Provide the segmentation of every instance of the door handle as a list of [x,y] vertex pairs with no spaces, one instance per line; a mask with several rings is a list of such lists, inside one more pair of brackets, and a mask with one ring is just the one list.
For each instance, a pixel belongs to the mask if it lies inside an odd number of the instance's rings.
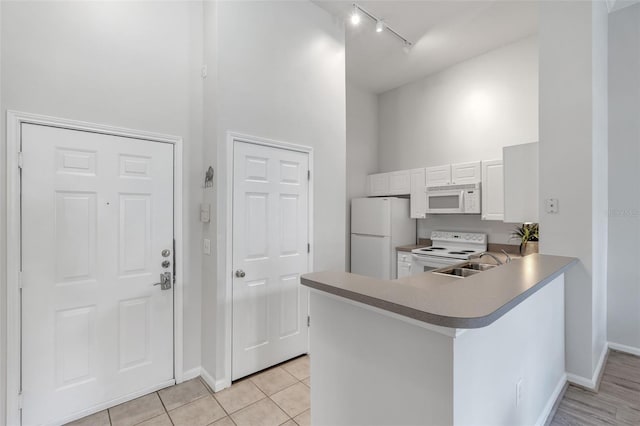
[[172,287],[172,272],[165,272],[160,274],[160,282],[152,284],[155,286],[159,285],[161,286],[161,290],[170,290]]
[[245,277],[246,274],[245,273],[243,270],[236,270],[235,275],[236,277],[241,278]]

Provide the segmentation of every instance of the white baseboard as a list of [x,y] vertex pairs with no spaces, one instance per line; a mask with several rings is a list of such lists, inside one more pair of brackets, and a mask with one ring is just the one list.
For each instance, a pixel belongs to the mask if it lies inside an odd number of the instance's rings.
[[592,378],[587,378],[570,373],[567,373],[567,378],[569,382],[590,390],[596,391],[598,386],[598,381],[601,375],[602,371],[604,367],[604,363],[609,349],[609,343],[605,343],[595,370]]
[[214,392],[218,392],[222,390],[231,386],[231,381],[224,379],[217,380],[202,366],[200,374],[202,378],[207,384]]
[[561,396],[564,388],[567,382],[567,374],[563,374],[557,384],[539,416],[535,424],[537,426],[543,426],[546,424],[549,417],[552,413],[554,407],[556,403]]
[[183,372],[183,375],[182,380],[185,381],[193,379],[200,376],[201,374],[201,367],[196,367],[194,368]]
[[608,345],[610,349],[638,356],[640,356],[640,348],[629,346],[611,342],[609,342]]

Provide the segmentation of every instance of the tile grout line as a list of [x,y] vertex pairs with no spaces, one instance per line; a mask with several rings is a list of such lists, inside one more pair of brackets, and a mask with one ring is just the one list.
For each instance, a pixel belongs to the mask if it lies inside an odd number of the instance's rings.
[[[279,405],[276,401],[271,398],[271,396],[275,395],[289,388],[298,384],[301,384],[306,387],[306,386],[300,379],[299,381],[296,377],[297,383],[296,383],[291,384],[291,385],[284,388],[270,396],[267,396],[270,400],[288,416],[289,416],[290,420],[294,421],[294,423],[298,424],[294,419],[294,417],[290,416],[284,409],[283,407]],[[305,412],[307,410],[303,410],[302,412],[296,415],[297,416]]]
[[[162,398],[159,393],[159,391],[156,391],[156,393],[158,397],[159,398],[165,412],[165,413],[169,419],[170,422],[172,426],[175,426],[173,421],[165,404]],[[184,405],[186,405],[185,403]]]

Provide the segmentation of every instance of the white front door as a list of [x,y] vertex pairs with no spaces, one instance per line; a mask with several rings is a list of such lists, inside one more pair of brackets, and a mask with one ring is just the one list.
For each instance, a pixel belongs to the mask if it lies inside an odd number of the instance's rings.
[[300,276],[308,271],[309,154],[305,153],[235,141],[234,146],[233,201],[233,339],[232,381],[304,353],[308,352],[308,290],[300,284]]
[[23,169],[22,174],[22,370],[23,406],[22,420],[24,425],[59,423],[173,383],[173,290],[154,286],[163,272],[173,273],[173,146],[168,144],[30,124],[22,124]]

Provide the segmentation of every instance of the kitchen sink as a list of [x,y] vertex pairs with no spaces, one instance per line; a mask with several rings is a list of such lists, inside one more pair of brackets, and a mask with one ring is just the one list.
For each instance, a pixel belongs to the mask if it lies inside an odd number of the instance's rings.
[[482,271],[464,268],[456,267],[454,268],[448,268],[434,271],[434,273],[437,273],[446,275],[450,275],[460,277],[466,277],[480,273]]
[[469,262],[462,265],[460,265],[457,267],[468,269],[479,271],[484,271],[497,267],[498,265],[493,264],[473,263]]
[[464,262],[466,263],[459,264],[449,267],[441,268],[433,271],[434,273],[446,275],[454,276],[462,278],[474,275],[493,268],[497,267],[498,265],[491,264],[487,264],[471,262]]

